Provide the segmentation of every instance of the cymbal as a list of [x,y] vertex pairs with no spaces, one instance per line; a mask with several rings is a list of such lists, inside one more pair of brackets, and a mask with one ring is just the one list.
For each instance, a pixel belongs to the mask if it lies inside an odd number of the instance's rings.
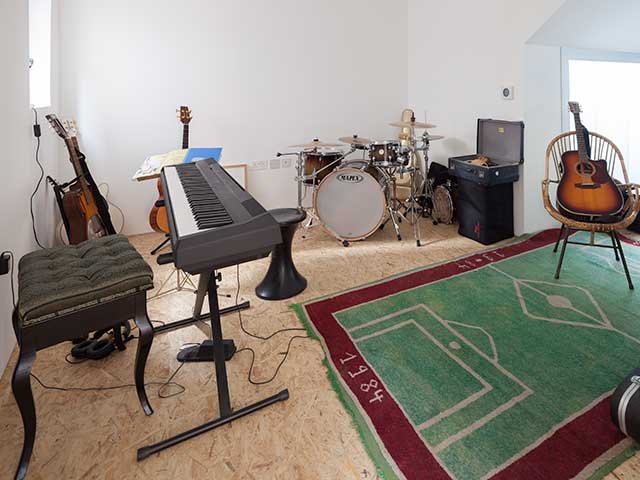
[[344,145],[338,144],[322,142],[318,139],[314,139],[313,141],[305,144],[301,144],[291,145],[287,148],[327,148],[340,147]]
[[426,140],[431,141],[441,140],[445,138],[443,135],[427,135],[426,138]]
[[354,136],[347,137],[343,137],[339,138],[339,142],[340,141],[347,144],[354,145],[369,145],[372,141],[366,138],[361,138],[357,136],[359,135],[352,135]]
[[436,125],[422,122],[400,121],[402,122],[393,122],[388,124],[395,127],[404,128],[408,128],[427,129],[436,128]]

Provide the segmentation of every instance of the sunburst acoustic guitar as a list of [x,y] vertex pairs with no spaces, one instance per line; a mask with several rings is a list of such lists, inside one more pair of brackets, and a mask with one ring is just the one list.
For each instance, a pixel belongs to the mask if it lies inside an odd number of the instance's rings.
[[566,151],[561,157],[561,178],[557,192],[557,199],[560,207],[569,214],[596,219],[603,216],[617,214],[622,210],[624,203],[622,194],[609,174],[606,160],[591,160],[587,145],[588,134],[580,119],[581,108],[578,102],[570,102],[569,107],[574,116],[575,121],[578,151]]

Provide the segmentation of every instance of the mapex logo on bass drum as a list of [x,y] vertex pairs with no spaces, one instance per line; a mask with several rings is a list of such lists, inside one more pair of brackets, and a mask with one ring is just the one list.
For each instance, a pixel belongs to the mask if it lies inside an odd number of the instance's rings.
[[363,182],[364,178],[361,174],[355,173],[342,173],[337,175],[337,179],[341,182],[346,183],[358,183]]

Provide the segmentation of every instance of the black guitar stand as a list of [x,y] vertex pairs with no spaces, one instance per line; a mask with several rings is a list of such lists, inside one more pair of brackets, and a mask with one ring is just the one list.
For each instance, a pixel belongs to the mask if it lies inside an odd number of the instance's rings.
[[229,345],[233,345],[233,340],[223,340],[219,306],[217,294],[218,282],[221,278],[220,274],[212,271],[207,274],[202,274],[201,278],[205,277],[207,281],[207,287],[212,335],[212,350],[215,363],[217,390],[220,416],[213,420],[163,441],[140,448],[137,452],[137,460],[140,461],[156,453],[233,421],[277,402],[289,399],[289,391],[285,389],[274,395],[235,411],[231,407],[230,395],[225,361],[232,357],[225,358],[225,342]]

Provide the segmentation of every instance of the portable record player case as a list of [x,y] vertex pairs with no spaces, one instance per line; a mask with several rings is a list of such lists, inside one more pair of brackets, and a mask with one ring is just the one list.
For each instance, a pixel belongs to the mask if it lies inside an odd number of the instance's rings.
[[[524,123],[487,119],[479,119],[477,126],[477,154],[449,158],[449,165],[450,174],[484,186],[488,186],[516,182],[519,178],[519,166],[524,160]],[[492,165],[488,167],[468,163],[481,155],[488,158]]]
[[[524,123],[479,118],[477,130],[477,154],[449,158],[449,173],[458,178],[458,199],[457,212],[460,234],[486,245],[514,236],[513,201],[513,183],[519,180],[519,166],[524,160]],[[490,166],[477,165],[468,162],[475,160],[479,155],[489,158]]]

